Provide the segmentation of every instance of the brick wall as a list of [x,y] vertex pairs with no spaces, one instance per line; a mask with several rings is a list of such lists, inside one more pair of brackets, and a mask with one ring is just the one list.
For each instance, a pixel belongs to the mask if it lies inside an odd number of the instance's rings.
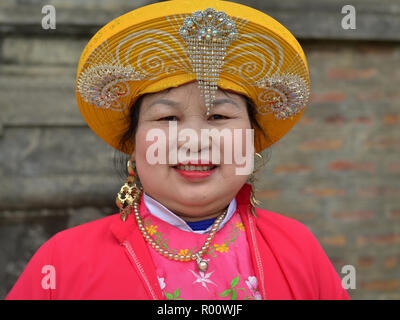
[[[267,12],[285,25],[298,37],[308,59],[312,88],[311,102],[300,121],[290,133],[263,154],[269,160],[259,176],[257,196],[263,201],[261,207],[297,219],[306,225],[318,239],[340,275],[343,265],[353,265],[356,270],[356,289],[347,291],[353,299],[400,299],[400,156],[400,94],[398,88],[400,81],[400,45],[396,28],[399,19],[392,19],[396,10],[381,12],[380,17],[392,21],[382,39],[375,32],[379,25],[374,19],[378,1],[360,2],[360,29],[350,34],[335,28],[341,1],[327,1],[324,6],[315,1],[281,1],[270,2],[242,1]],[[140,0],[133,5],[125,0],[106,2],[83,1],[54,2],[59,20],[56,30],[46,32],[37,27],[43,1],[10,1],[0,5],[0,268],[0,298],[4,297],[39,246],[58,231],[115,213],[114,197],[123,181],[113,167],[114,152],[87,128],[76,105],[74,91],[75,71],[80,54],[91,35],[104,23],[146,2]],[[308,19],[298,19],[299,13],[307,14],[313,7],[318,14],[313,23],[322,27],[316,29]]]
[[343,266],[350,264],[356,268],[357,289],[348,291],[353,299],[398,299],[400,291],[400,257],[398,248],[400,243],[400,133],[399,129],[400,99],[397,85],[400,81],[400,74],[396,67],[400,62],[400,45],[371,42],[335,42],[301,41],[310,65],[312,89],[311,103],[300,121],[287,136],[271,148],[267,154],[270,158],[258,183],[259,198],[263,200],[263,207],[269,210],[279,212],[303,222],[316,236],[330,258],[339,274]]

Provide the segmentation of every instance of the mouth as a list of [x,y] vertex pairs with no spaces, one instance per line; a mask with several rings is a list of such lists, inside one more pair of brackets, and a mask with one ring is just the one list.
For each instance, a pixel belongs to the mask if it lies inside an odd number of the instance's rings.
[[188,180],[200,180],[204,179],[208,177],[214,173],[218,166],[217,165],[209,164],[194,164],[196,163],[180,164],[180,163],[177,165],[172,167],[175,171]]
[[173,167],[175,169],[185,171],[195,171],[199,172],[210,171],[216,168],[218,166],[214,165],[178,165]]

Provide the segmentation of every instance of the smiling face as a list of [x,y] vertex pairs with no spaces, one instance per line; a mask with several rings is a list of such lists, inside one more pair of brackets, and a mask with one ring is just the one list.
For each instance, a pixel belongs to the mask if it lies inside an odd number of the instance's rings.
[[[246,181],[248,176],[244,174],[237,174],[236,168],[244,168],[243,164],[236,164],[234,152],[238,152],[245,156],[249,142],[246,138],[246,128],[248,133],[251,125],[247,111],[246,101],[243,96],[218,90],[214,105],[211,109],[210,114],[206,117],[206,108],[196,82],[192,82],[163,92],[143,96],[135,138],[135,149],[131,158],[135,161],[138,174],[145,192],[183,219],[189,221],[195,221],[209,218],[219,215],[229,204]],[[153,140],[147,141],[150,133],[165,134],[165,158],[167,163],[152,163],[149,158],[149,154],[154,154],[154,147],[163,141]],[[230,132],[233,138],[229,140],[206,138],[202,139],[201,132],[207,129],[226,133]],[[191,131],[192,135],[181,142],[178,137],[182,130]],[[176,125],[177,131],[177,136],[170,134],[172,125]],[[178,150],[178,158],[174,162],[171,153]],[[214,153],[219,155],[219,162],[210,156]],[[159,148],[156,153],[159,157],[164,148]],[[187,155],[186,161],[182,161],[181,155]],[[241,134],[233,135],[235,129],[241,129],[235,131]],[[191,166],[185,166],[188,160]]]

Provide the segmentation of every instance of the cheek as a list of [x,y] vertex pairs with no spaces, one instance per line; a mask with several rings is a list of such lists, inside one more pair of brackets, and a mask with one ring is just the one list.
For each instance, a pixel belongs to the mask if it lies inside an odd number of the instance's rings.
[[146,161],[146,152],[151,142],[146,140],[147,131],[143,130],[138,130],[135,137],[135,155],[136,161],[139,165],[145,163]]
[[153,139],[151,134],[155,132],[150,131],[153,129],[143,129],[138,130],[135,139],[135,155],[136,165],[139,172],[142,176],[151,174],[154,170],[158,170],[163,164],[155,163],[155,159],[160,155],[160,151],[153,152],[157,143],[157,138]]
[[221,139],[221,143],[220,148],[222,163],[223,164],[228,167],[233,167],[242,166],[253,156],[254,150],[254,130],[250,127],[248,122],[243,122],[242,125],[231,129],[231,139]]

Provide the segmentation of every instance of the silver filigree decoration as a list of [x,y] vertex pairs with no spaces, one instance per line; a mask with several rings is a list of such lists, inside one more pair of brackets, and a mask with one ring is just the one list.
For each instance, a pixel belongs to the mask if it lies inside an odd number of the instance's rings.
[[215,94],[219,78],[226,54],[226,49],[232,41],[236,40],[239,36],[234,21],[228,18],[227,14],[221,11],[217,12],[214,8],[208,8],[203,11],[195,11],[191,16],[186,18],[179,32],[187,47],[190,61],[198,82],[200,91],[205,100],[208,115],[215,99]]
[[304,108],[308,101],[309,97],[309,87],[307,82],[300,76],[290,73],[286,73],[278,74],[276,73],[271,76],[264,77],[256,82],[256,86],[260,88],[266,88],[258,95],[258,100],[264,104],[259,104],[258,108],[258,112],[264,115],[266,114],[273,113],[276,119],[285,120],[299,113]]
[[77,82],[77,89],[86,103],[90,103],[100,108],[109,109],[117,111],[121,111],[125,109],[127,105],[122,105],[119,99],[130,94],[130,88],[127,81],[137,81],[143,79],[143,75],[130,66],[123,66],[119,64],[103,64],[90,67],[82,72],[81,73]]

